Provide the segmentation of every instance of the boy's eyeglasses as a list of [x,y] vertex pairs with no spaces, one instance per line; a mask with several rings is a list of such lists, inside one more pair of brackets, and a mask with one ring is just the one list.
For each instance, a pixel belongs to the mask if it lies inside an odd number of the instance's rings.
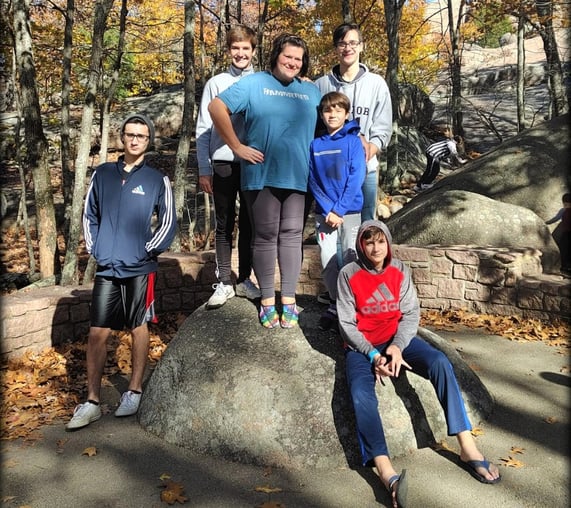
[[345,49],[348,47],[354,48],[358,47],[361,43],[363,41],[359,41],[351,40],[351,41],[344,42],[346,41],[341,41],[336,44],[336,47],[340,49]]
[[141,141],[146,141],[150,140],[148,135],[129,133],[124,133],[125,138],[130,141],[135,140],[135,138],[138,142]]

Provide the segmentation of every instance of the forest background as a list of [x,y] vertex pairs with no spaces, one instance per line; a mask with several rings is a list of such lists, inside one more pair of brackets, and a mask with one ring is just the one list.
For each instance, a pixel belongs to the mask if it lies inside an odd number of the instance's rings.
[[[544,44],[548,90],[550,95],[548,118],[569,112],[564,73],[554,30],[568,27],[569,2],[562,0],[435,0],[209,0],[0,0],[2,9],[1,29],[3,36],[0,59],[1,112],[16,111],[16,125],[3,132],[1,175],[18,175],[21,196],[17,223],[3,242],[9,242],[23,232],[26,240],[20,256],[27,259],[29,281],[40,279],[46,283],[75,284],[91,278],[93,263],[82,266],[81,216],[86,185],[94,161],[103,162],[110,156],[108,145],[112,113],[129,97],[154,94],[171,86],[184,84],[184,101],[181,126],[169,175],[173,181],[178,219],[182,220],[189,179],[189,159],[194,146],[194,122],[202,88],[208,78],[226,68],[225,32],[238,22],[254,28],[258,34],[257,67],[264,70],[273,37],[285,31],[296,33],[308,41],[311,58],[311,79],[327,72],[335,61],[331,40],[332,30],[342,21],[358,23],[366,40],[364,60],[371,70],[385,76],[390,89],[394,116],[394,135],[387,154],[387,169],[378,184],[389,193],[399,187],[403,168],[397,163],[399,126],[402,121],[402,90],[409,86],[428,96],[444,74],[449,95],[446,130],[450,134],[463,134],[462,70],[464,49],[475,44],[485,47],[497,46],[506,34],[518,39],[517,108],[518,131],[529,126],[525,116],[525,38],[540,35]],[[192,244],[180,234],[173,245],[174,252],[192,248]],[[57,130],[57,139],[46,137],[46,130]],[[26,199],[26,191],[33,192],[31,203]]]

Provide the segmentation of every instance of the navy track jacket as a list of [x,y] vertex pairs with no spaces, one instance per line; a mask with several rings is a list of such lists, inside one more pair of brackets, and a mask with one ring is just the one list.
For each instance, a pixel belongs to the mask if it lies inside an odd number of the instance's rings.
[[[124,176],[122,169],[123,163],[121,159],[117,162],[107,163],[98,166],[92,176],[85,201],[83,225],[86,249],[97,261],[97,275],[124,278],[142,275],[157,271],[158,265],[157,256],[170,246],[176,231],[176,215],[171,185],[168,177],[144,162]],[[154,222],[155,214],[158,220]]]

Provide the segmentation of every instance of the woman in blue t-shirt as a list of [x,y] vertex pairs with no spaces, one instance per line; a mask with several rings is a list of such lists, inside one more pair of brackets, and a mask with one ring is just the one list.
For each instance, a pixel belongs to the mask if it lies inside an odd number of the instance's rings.
[[[253,266],[261,291],[260,321],[266,328],[289,328],[297,324],[298,316],[295,293],[302,262],[302,238],[305,200],[309,168],[309,145],[313,138],[321,92],[310,82],[299,78],[308,75],[309,55],[306,43],[299,37],[289,34],[282,34],[273,41],[269,71],[259,72],[245,77],[222,93],[209,104],[209,111],[215,127],[224,141],[241,160],[241,185],[253,226]],[[279,264],[281,281],[281,319],[276,309],[274,281],[276,258]],[[231,122],[232,114],[243,114],[245,122],[245,139],[243,143],[237,137]]]

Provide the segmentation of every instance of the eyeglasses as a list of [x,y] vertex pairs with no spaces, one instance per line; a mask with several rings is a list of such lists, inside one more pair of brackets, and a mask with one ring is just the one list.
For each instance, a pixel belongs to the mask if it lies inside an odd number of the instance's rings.
[[336,44],[336,47],[340,49],[345,49],[348,47],[354,48],[358,47],[361,43],[362,41],[351,40],[351,41],[344,42],[346,41],[341,41]]
[[130,141],[137,140],[137,142],[144,141],[148,141],[150,137],[147,135],[131,133],[124,133],[125,138]]

